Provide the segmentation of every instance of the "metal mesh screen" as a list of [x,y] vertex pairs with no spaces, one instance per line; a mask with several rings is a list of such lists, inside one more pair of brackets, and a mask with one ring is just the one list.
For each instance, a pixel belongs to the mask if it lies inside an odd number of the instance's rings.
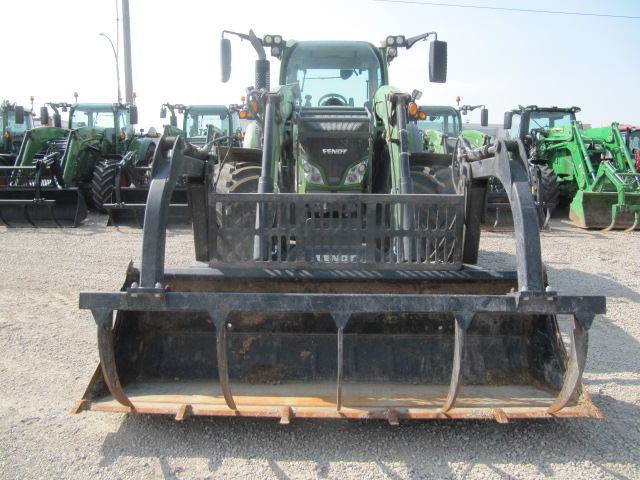
[[216,221],[210,224],[210,263],[212,267],[245,266],[268,268],[454,270],[461,269],[462,245],[463,197],[455,195],[359,195],[313,194],[209,194],[209,208],[215,212]]

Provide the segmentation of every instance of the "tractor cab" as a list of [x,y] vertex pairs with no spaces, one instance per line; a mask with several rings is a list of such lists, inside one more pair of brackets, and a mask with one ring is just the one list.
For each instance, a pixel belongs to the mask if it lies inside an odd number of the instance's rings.
[[34,128],[33,116],[31,111],[6,100],[0,104],[0,130],[2,133],[2,140],[0,143],[0,152],[7,161],[4,163],[10,163],[9,158],[15,160],[15,156],[20,148],[26,131]]
[[[217,138],[232,136],[238,132],[240,123],[238,113],[224,105],[194,105],[172,104],[163,104],[160,114],[160,118],[166,118],[168,109],[170,113],[170,125],[165,127],[165,134],[172,135],[182,135],[188,142],[198,146],[203,146]],[[178,126],[178,114],[183,115],[182,124]]]
[[551,107],[546,107],[542,108],[534,105],[523,107],[506,112],[503,126],[509,138],[518,138],[526,144],[530,142],[530,135],[533,130],[550,130],[570,126],[572,122],[576,120],[576,113],[580,112],[580,108],[574,106],[569,108]]

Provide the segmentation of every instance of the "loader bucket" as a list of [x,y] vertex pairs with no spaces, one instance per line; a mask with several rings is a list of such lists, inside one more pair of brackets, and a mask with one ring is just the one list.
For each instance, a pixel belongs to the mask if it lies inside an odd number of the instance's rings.
[[578,191],[571,203],[569,213],[571,220],[582,228],[621,229],[631,230],[640,228],[638,218],[640,214],[640,193],[624,194],[624,203],[619,203],[619,195],[614,192],[594,192]]
[[510,232],[514,231],[513,218],[508,198],[501,186],[490,186],[487,190],[484,210],[481,217],[482,230],[487,231]]
[[[149,192],[148,188],[141,188],[133,187],[122,187],[119,191],[120,201],[115,203],[102,205],[108,212],[108,226],[128,226],[142,228],[144,223],[145,209]],[[169,223],[173,228],[190,227],[189,214],[187,204],[187,194],[185,189],[174,191],[174,193],[171,198],[171,202],[169,210]]]
[[12,188],[0,188],[0,224],[9,227],[76,227],[87,217],[88,211],[84,194],[77,188],[63,188],[42,189],[39,197],[34,189],[26,188]]
[[[458,418],[493,418],[502,422],[510,418],[599,417],[582,385],[577,385],[566,407],[554,411],[566,375],[566,354],[554,315],[513,315],[503,312],[484,312],[473,315],[438,312],[411,312],[407,307],[417,295],[430,300],[443,293],[478,306],[489,295],[503,296],[515,282],[514,276],[475,271],[423,276],[419,281],[394,274],[348,281],[343,275],[335,278],[265,274],[236,276],[214,274],[207,268],[170,274],[164,278],[173,291],[184,292],[171,311],[144,310],[119,312],[111,329],[111,314],[93,312],[99,325],[100,365],[76,411],[90,410],[171,414],[180,419],[188,415],[267,416],[286,422],[293,417],[380,418],[395,422],[401,419]],[[318,292],[333,292],[324,302],[332,303],[359,291],[360,301],[350,298],[353,314],[310,311]],[[584,354],[584,330],[576,320],[573,341]],[[137,271],[130,270],[124,289],[139,281]],[[259,311],[261,304],[276,310]]]

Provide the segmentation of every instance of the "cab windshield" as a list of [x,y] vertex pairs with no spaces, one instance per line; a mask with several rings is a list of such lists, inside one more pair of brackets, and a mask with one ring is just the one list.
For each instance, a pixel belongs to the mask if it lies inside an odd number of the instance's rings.
[[229,135],[233,132],[229,132],[229,117],[226,112],[210,113],[190,111],[186,118],[186,127],[185,129],[189,138],[198,137],[206,137],[207,133],[207,129],[209,125],[213,126],[215,132],[216,132],[223,136]]
[[420,107],[420,110],[426,114],[426,119],[417,121],[418,128],[423,131],[432,130],[439,131],[446,134],[450,137],[458,137],[460,133],[460,125],[459,118],[456,111],[454,109],[447,107],[442,108],[434,107]]
[[295,44],[286,60],[285,73],[285,83],[296,87],[296,103],[300,106],[353,106],[357,107],[370,106],[373,95],[382,83],[381,59],[373,46],[365,42],[305,42]]
[[570,112],[531,112],[529,116],[529,130],[540,128],[547,129],[559,127],[569,126],[575,118],[574,114]]
[[[114,128],[114,112],[110,105],[107,107],[80,107],[76,108],[72,114],[70,128],[90,127],[109,128]],[[127,110],[117,110],[118,120],[119,129],[129,129],[129,114]]]
[[28,124],[28,117],[25,113],[24,123],[20,124],[15,123],[15,110],[7,110],[7,126],[2,126],[2,130],[7,128],[14,132],[23,132],[30,128]]

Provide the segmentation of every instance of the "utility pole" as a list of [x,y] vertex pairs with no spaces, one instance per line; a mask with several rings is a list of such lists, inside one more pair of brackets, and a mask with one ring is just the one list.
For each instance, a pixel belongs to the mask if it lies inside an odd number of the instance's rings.
[[127,103],[132,104],[133,100],[132,67],[131,52],[130,18],[129,17],[129,0],[122,0],[123,33],[125,78],[125,94]]

